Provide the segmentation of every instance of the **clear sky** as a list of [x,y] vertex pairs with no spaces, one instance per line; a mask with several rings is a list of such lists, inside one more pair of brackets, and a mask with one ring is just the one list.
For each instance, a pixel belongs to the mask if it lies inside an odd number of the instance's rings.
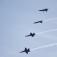
[[[53,31],[42,34],[36,34],[35,37],[31,38],[32,37],[25,38],[25,35],[30,34],[28,33],[33,32],[37,33],[42,32],[53,29],[57,29],[57,0],[0,0],[0,57],[57,57],[57,46],[50,47],[36,50],[32,52],[31,51],[28,55],[24,53],[18,53],[21,51],[26,47],[31,49],[36,48],[40,46],[46,45],[48,44],[57,43],[57,31]],[[42,12],[38,12],[39,9],[45,9],[43,8],[47,8],[49,9],[48,12],[43,14]],[[39,20],[43,20],[43,23],[41,24],[33,24],[34,21],[38,21]]]

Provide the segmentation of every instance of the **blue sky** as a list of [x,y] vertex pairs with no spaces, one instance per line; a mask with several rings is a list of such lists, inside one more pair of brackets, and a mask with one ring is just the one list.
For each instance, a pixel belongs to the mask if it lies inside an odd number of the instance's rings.
[[[35,52],[31,52],[27,55],[24,53],[20,54],[19,52],[23,50],[25,47],[30,48],[32,49],[37,47],[40,46],[53,43],[57,43],[57,31],[54,31],[46,33],[40,35],[36,34],[36,36],[32,38],[31,37],[27,38],[25,38],[25,35],[30,34],[28,33],[33,32],[37,33],[42,32],[53,29],[57,29],[57,9],[56,4],[57,6],[57,0],[0,0],[0,57],[27,57],[25,56],[30,57],[57,57],[57,46],[50,47],[38,50],[33,51]],[[49,10],[47,14],[46,13],[44,14],[40,12],[39,12],[36,10],[42,9],[44,8],[48,8]],[[43,20],[43,24],[33,24],[34,21],[38,21],[39,20]]]

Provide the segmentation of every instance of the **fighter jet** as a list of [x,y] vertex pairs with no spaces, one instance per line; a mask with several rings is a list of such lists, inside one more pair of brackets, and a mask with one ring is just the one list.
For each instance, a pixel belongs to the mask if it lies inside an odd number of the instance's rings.
[[34,37],[35,35],[35,33],[31,33],[30,31],[30,34],[25,36],[26,37],[30,37],[28,36]]
[[47,14],[48,9],[46,8],[44,9],[39,10],[37,11],[46,12]]
[[34,22],[34,24],[39,23],[43,23],[43,21],[41,19],[40,21]]
[[21,53],[25,52],[27,55],[29,51],[30,53],[30,49],[28,48],[29,49],[25,48],[24,51],[19,52]]

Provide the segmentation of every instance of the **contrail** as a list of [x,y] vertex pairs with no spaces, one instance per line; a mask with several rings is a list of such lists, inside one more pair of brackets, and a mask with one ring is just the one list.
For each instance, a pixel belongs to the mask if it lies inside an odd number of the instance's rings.
[[54,20],[57,20],[57,17],[53,18],[45,18],[44,22],[45,21],[46,22]]
[[43,32],[35,33],[38,34],[43,34],[49,32],[57,31],[57,29],[51,29]]
[[53,43],[53,44],[44,45],[33,49],[30,50],[33,51],[44,48],[55,46],[57,45],[57,43]]
[[46,20],[44,21],[48,21],[57,20],[57,17],[53,18],[49,18]]

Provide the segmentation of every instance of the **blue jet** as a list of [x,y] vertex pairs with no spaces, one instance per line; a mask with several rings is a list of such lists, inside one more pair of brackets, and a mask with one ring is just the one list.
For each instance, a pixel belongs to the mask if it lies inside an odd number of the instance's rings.
[[47,14],[48,9],[46,8],[44,9],[39,10],[37,11],[46,12]]
[[28,36],[34,37],[35,35],[35,33],[31,33],[30,31],[30,34],[25,36],[26,37],[30,37]]
[[25,48],[24,51],[19,52],[21,53],[25,52],[27,55],[29,51],[30,53],[30,49],[28,48],[29,49]]
[[34,24],[41,23],[42,25],[43,21],[41,19],[40,21],[34,22]]

